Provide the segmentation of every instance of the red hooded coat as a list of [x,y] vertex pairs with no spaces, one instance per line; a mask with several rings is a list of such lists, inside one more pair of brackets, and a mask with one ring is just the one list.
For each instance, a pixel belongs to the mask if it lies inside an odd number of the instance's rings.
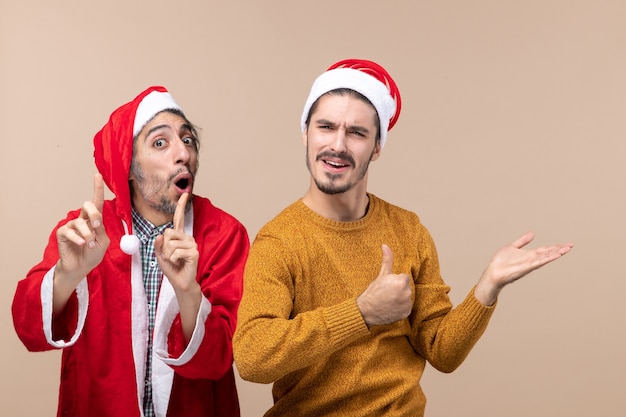
[[[63,348],[58,416],[121,417],[141,416],[143,399],[148,333],[147,304],[142,275],[142,264],[139,253],[129,256],[120,249],[120,238],[130,232],[132,224],[128,175],[132,153],[132,123],[138,104],[151,92],[167,92],[163,87],[151,87],[134,100],[115,111],[107,124],[94,138],[96,165],[116,198],[105,202],[102,216],[111,243],[102,262],[81,281],[62,314],[52,317],[52,280],[56,263],[59,257],[56,239],[56,229],[80,214],[80,210],[72,211],[52,231],[41,262],[30,270],[25,278],[18,283],[12,308],[15,330],[25,346],[32,352]],[[231,339],[236,327],[236,314],[242,291],[242,277],[249,246],[245,227],[232,216],[217,208],[206,198],[194,196],[191,210],[185,215],[185,232],[195,237],[199,252],[197,279],[204,295],[191,341],[185,343],[175,294],[168,280],[164,277],[159,295],[153,338],[152,377],[154,408],[157,416],[240,416],[234,377]]]

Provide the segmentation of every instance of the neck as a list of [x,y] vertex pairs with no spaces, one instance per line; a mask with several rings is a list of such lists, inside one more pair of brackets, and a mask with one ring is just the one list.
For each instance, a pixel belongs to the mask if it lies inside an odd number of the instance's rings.
[[174,215],[167,214],[157,210],[144,203],[133,201],[133,206],[138,213],[144,218],[155,226],[161,226],[172,221]]
[[314,212],[330,220],[342,222],[349,222],[356,221],[364,217],[368,209],[369,199],[365,188],[355,187],[343,193],[330,195],[320,191],[312,180],[308,192],[303,196],[302,202]]

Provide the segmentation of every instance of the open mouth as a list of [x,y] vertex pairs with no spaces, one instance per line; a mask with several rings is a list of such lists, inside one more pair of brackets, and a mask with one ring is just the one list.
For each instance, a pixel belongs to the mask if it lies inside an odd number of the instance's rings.
[[187,188],[189,184],[189,180],[184,178],[179,180],[174,184],[179,188],[184,189],[186,189]]
[[332,160],[322,159],[322,162],[327,165],[333,168],[343,168],[349,166],[349,164],[348,163],[340,162],[342,161]]
[[189,192],[191,191],[192,179],[191,175],[188,173],[183,173],[179,175],[174,179],[174,185],[180,193]]
[[340,153],[325,151],[327,152],[321,152],[316,158],[317,161],[321,161],[324,165],[330,169],[335,170],[342,170],[351,166],[354,166],[354,160],[350,154],[344,153]]

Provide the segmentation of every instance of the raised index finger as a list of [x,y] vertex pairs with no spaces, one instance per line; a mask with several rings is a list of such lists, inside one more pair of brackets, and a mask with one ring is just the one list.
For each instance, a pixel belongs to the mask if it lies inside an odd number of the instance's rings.
[[98,211],[101,213],[103,209],[104,201],[104,183],[103,178],[101,174],[97,173],[94,177],[94,192],[92,201]]
[[187,203],[189,197],[189,193],[183,193],[178,200],[173,219],[173,228],[178,231],[184,232],[184,215]]

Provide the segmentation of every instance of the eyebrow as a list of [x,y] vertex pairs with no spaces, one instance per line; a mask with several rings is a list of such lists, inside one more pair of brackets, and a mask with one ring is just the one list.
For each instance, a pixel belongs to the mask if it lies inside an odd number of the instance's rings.
[[[356,131],[366,135],[370,132],[370,130],[362,126],[358,125],[350,125],[346,127],[346,129],[352,131]],[[316,125],[327,125],[331,126],[335,128],[337,127],[337,124],[329,120],[325,119],[318,119],[314,121]]]
[[[147,139],[153,133],[158,130],[163,129],[173,130],[169,125],[165,124],[160,124],[162,125],[158,125],[154,126],[147,131],[146,134],[145,138]],[[187,123],[185,123],[180,127],[180,131],[184,131],[189,132],[193,134],[193,131],[192,127]]]
[[145,139],[146,137],[146,139],[153,133],[158,130],[163,129],[169,129],[171,130],[170,126],[165,124],[161,124],[163,125],[158,125],[151,127],[146,133]]

